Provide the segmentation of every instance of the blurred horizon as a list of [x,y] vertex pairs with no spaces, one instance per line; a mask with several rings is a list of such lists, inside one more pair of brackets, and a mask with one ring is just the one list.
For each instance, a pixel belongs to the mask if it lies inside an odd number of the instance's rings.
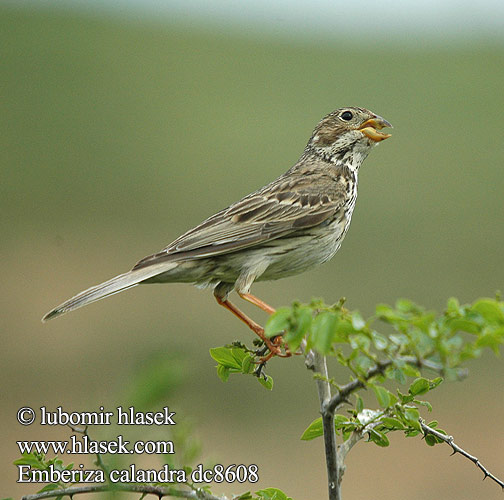
[[[457,296],[463,304],[503,289],[504,146],[499,128],[504,100],[504,49],[491,26],[445,38],[428,35],[364,40],[343,29],[339,39],[284,35],[288,30],[253,29],[196,20],[205,14],[162,16],[122,15],[119,8],[69,8],[69,1],[46,9],[24,0],[15,6],[0,1],[0,75],[3,87],[0,102],[0,192],[1,270],[4,286],[0,315],[2,379],[1,498],[36,492],[15,482],[16,439],[66,439],[67,430],[20,426],[14,419],[20,406],[61,406],[80,411],[129,403],[132,385],[139,393],[150,390],[149,376],[175,366],[178,374],[158,397],[195,426],[204,443],[205,459],[259,465],[261,482],[249,488],[278,486],[294,499],[326,498],[326,486],[321,444],[298,441],[303,429],[318,415],[316,389],[300,358],[273,361],[268,368],[276,383],[271,393],[243,376],[222,384],[207,350],[236,340],[251,343],[249,330],[216,304],[211,293],[180,284],[140,287],[97,303],[44,325],[39,321],[44,313],[75,293],[131,268],[141,258],[160,249],[195,224],[283,173],[297,160],[319,118],[339,106],[356,105],[371,109],[393,123],[392,137],[373,150],[360,172],[358,198],[350,229],[340,250],[326,265],[296,277],[255,285],[251,291],[275,307],[322,296],[329,303],[347,297],[347,306],[370,316],[376,304],[404,297],[441,312],[450,296]],[[497,500],[503,494],[468,462],[449,457],[449,450],[396,436],[387,450],[364,444],[352,450],[342,488],[345,497],[384,499],[392,497]],[[469,363],[470,377],[462,383],[445,383],[433,393],[434,412],[423,416],[436,420],[492,471],[500,472],[504,442],[497,415],[504,411],[504,400],[494,382],[504,376],[503,362],[487,355]],[[483,2],[470,7],[477,29],[492,3]],[[264,323],[265,314],[245,306],[255,320]],[[378,16],[376,30],[382,33],[391,25]],[[215,492],[238,493],[239,487],[220,486]],[[436,17],[439,11],[431,8],[424,15]],[[273,6],[263,14],[275,19]],[[108,429],[96,429],[103,440]],[[388,17],[394,4],[385,3]],[[488,22],[501,23],[499,15]]]
[[368,44],[372,40],[377,44],[402,41],[413,46],[419,41],[428,41],[435,44],[465,41],[489,40],[499,43],[504,43],[504,3],[497,0],[483,0],[477,3],[470,0],[423,0],[419,2],[405,2],[398,0],[340,2],[332,0],[315,0],[311,2],[300,2],[296,0],[280,0],[273,2],[266,0],[257,0],[246,4],[224,0],[169,0],[1,0],[0,4],[20,9],[32,9],[66,11],[78,14],[105,15],[144,22],[148,21],[184,23],[195,28],[213,30],[221,29],[248,36],[272,36],[291,41],[297,40],[301,43],[331,41],[347,38],[357,45]]

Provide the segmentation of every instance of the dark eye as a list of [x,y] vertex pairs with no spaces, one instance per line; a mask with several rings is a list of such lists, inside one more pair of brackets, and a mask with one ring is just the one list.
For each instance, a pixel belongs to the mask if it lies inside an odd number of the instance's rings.
[[353,117],[353,116],[352,112],[348,111],[344,111],[341,115],[341,118],[346,121],[350,121]]

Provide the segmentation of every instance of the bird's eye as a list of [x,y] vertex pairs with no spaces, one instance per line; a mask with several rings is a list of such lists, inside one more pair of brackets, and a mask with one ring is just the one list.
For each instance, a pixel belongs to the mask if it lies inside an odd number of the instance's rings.
[[353,116],[352,112],[348,111],[344,111],[341,115],[341,118],[346,121],[350,121],[353,117]]

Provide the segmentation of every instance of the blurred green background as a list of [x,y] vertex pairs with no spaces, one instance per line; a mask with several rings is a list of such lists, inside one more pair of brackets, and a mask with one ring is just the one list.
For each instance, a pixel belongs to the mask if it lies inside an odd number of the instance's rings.
[[[158,376],[167,387],[153,397],[159,408],[167,404],[182,420],[193,422],[203,443],[205,457],[224,464],[258,464],[261,481],[255,485],[217,486],[215,492],[238,493],[250,488],[280,487],[295,499],[326,498],[322,442],[299,442],[302,431],[318,415],[316,389],[300,358],[272,361],[269,368],[276,385],[269,393],[251,379],[239,377],[224,385],[217,377],[208,349],[237,339],[251,340],[247,329],[215,303],[211,294],[186,285],[140,287],[43,325],[41,315],[74,293],[129,269],[139,258],[158,250],[204,218],[278,176],[297,160],[315,124],[324,114],[343,105],[367,106],[394,124],[393,137],[377,148],[363,166],[353,224],[338,255],[324,267],[291,279],[254,285],[254,292],[275,307],[318,296],[332,303],[345,295],[348,306],[369,315],[378,301],[391,303],[403,296],[440,311],[452,294],[465,302],[503,290],[504,202],[503,158],[504,46],[498,39],[408,40],[349,37],[332,40],[285,38],[158,20],[138,20],[66,10],[16,9],[0,4],[0,59],[1,271],[3,286],[1,305],[1,496],[17,496],[37,491],[36,485],[16,485],[17,439],[65,439],[69,434],[65,428],[21,427],[14,418],[18,407],[62,406],[70,412],[132,404],[131,389],[145,396]],[[390,449],[361,444],[350,453],[343,485],[344,498],[443,498],[448,499],[501,498],[502,492],[465,459],[450,456],[448,447],[428,448],[422,441],[394,436]],[[434,418],[497,475],[504,476],[502,425],[504,364],[488,356],[471,364],[467,382],[446,384],[433,392]],[[243,306],[259,321],[266,320],[262,313]],[[95,437],[112,437],[109,430],[100,428]]]

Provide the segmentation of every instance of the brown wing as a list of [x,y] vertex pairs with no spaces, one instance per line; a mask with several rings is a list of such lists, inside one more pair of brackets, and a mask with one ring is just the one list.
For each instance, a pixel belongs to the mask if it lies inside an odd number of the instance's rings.
[[315,226],[329,218],[343,205],[344,189],[328,177],[319,177],[317,181],[300,177],[287,183],[282,183],[280,179],[212,216],[199,225],[185,233],[160,252],[147,257],[138,262],[134,269],[143,267],[169,259],[196,259],[219,255],[254,246],[268,240],[281,237],[298,230]]

